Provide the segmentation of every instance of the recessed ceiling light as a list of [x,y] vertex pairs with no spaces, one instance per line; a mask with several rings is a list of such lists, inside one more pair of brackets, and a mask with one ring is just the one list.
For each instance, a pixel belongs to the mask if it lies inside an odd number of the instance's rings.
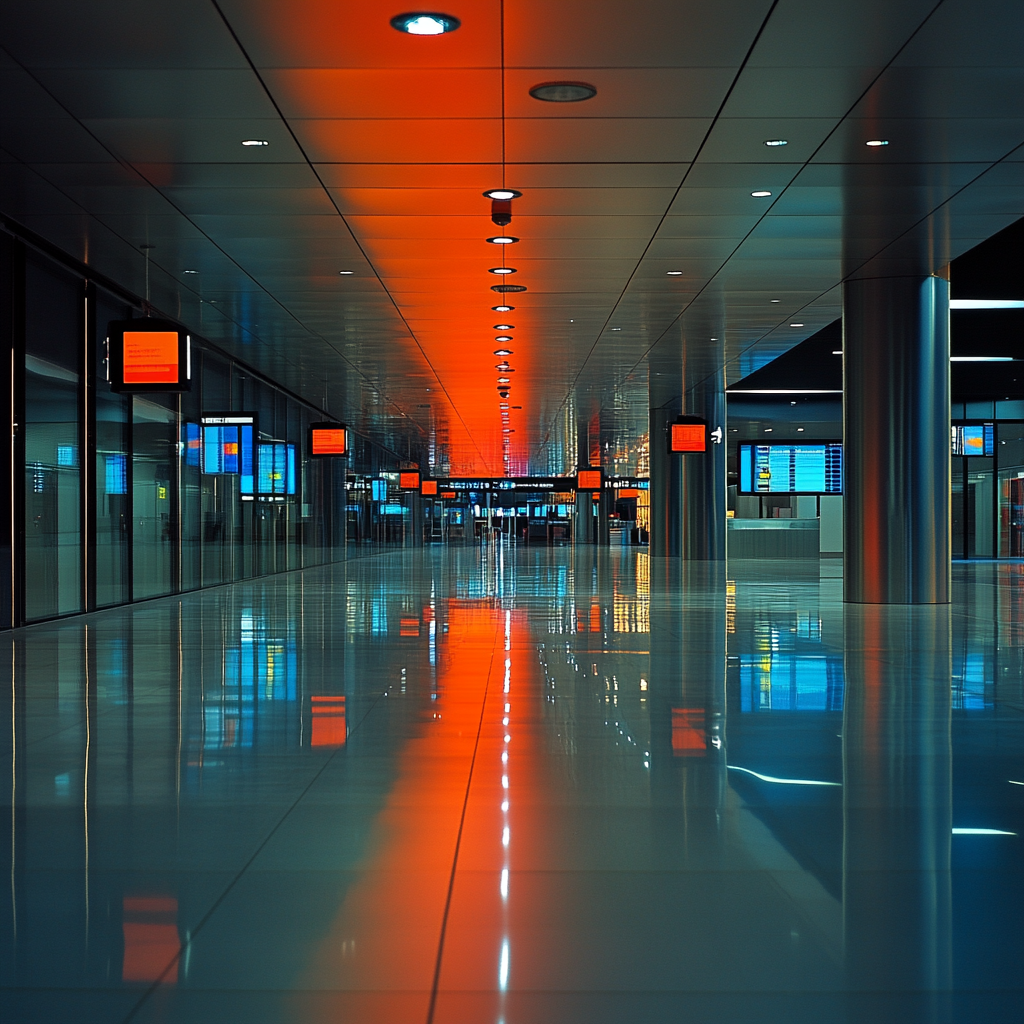
[[798,427],[797,430],[797,432],[804,432],[804,428],[802,427]]
[[620,331],[623,329],[620,327],[615,327],[611,328],[611,331]]
[[548,102],[577,102],[589,99],[596,95],[596,87],[588,83],[572,81],[564,81],[562,82],[549,82],[538,84],[529,90],[531,96],[536,99]]
[[758,190],[752,192],[750,196],[757,198],[770,197],[772,194],[772,192],[767,190]]
[[801,328],[805,326],[803,323],[791,323],[789,326],[792,328]]
[[499,267],[501,268],[490,268],[488,272],[498,275],[509,275],[517,272],[515,268]]
[[508,312],[513,311],[515,307],[507,305],[500,305],[491,307],[493,311],[502,312]]
[[501,331],[505,331],[509,330],[514,329],[514,325],[508,324],[496,324],[498,325],[493,325],[493,329]]
[[667,276],[681,276],[683,272],[681,271],[666,271]]
[[497,236],[486,239],[487,242],[493,244],[514,244],[520,241],[519,237],[509,236]]
[[407,34],[420,35],[439,35],[454,31],[459,28],[461,23],[458,18],[446,14],[430,12],[412,12],[394,16],[390,21],[392,27]]
[[782,139],[772,139],[770,140],[766,140],[763,144],[767,147],[780,147],[788,145],[788,140]]
[[343,270],[338,273],[342,276],[350,276],[354,274],[354,272],[349,270]]
[[264,147],[269,146],[269,140],[249,139],[246,140],[242,140],[241,144],[246,147]]
[[509,370],[509,365],[507,362],[503,362],[495,365],[495,369],[496,369],[502,372],[505,372]]
[[198,274],[199,272],[198,270],[194,269],[186,269],[182,271],[185,274]]
[[484,196],[493,200],[510,200],[521,197],[522,193],[513,189],[508,189],[500,188],[488,190],[483,193]]
[[498,377],[498,384],[506,384],[510,383],[510,378],[506,377]]
[[874,148],[879,147],[887,146],[890,142],[887,140],[870,140],[865,143],[866,146]]
[[770,300],[771,303],[776,304],[780,302],[780,300]]
[[513,336],[503,335],[499,335],[501,336],[496,336],[494,340],[499,343],[509,342],[513,340]]
[[493,354],[496,356],[510,356],[514,353],[511,349],[502,349],[494,350]]

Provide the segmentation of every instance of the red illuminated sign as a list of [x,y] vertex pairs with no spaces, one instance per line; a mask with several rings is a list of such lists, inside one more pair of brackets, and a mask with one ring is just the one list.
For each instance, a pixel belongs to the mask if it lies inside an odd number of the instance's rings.
[[685,421],[671,423],[670,444],[670,453],[704,452],[706,448],[706,424],[702,421]]
[[190,390],[189,335],[172,322],[150,318],[141,318],[136,320],[112,321],[108,326],[108,376],[112,389],[119,392],[177,392]]
[[421,486],[421,493],[424,495],[434,496],[438,494],[438,485],[436,480],[423,480]]
[[599,470],[583,470],[578,472],[577,481],[577,490],[600,490],[602,487],[602,472]]
[[441,492],[440,497],[447,499],[453,499],[457,497],[457,492],[448,490],[448,491]]
[[125,384],[170,384],[177,385],[179,376],[178,332],[126,331],[123,336],[123,379]]
[[419,473],[413,472],[403,472],[399,474],[399,488],[405,490],[418,490],[420,486],[420,477]]
[[309,436],[309,455],[316,457],[346,456],[348,452],[348,429],[342,425],[330,424],[315,424],[310,427]]

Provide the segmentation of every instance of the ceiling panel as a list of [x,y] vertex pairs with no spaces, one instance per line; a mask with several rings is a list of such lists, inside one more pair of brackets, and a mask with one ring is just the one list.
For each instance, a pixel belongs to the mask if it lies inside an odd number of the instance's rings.
[[[648,361],[652,352],[690,387],[723,368],[734,381],[836,318],[843,275],[933,269],[1024,213],[1024,8],[1007,0],[867,0],[857,6],[835,0],[642,0],[627,7],[612,0],[453,1],[444,9],[463,20],[458,32],[431,38],[399,34],[387,23],[396,10],[378,0],[222,0],[228,27],[207,0],[93,0],[87,5],[43,0],[4,8],[0,80],[7,102],[0,125],[0,195],[3,211],[140,293],[148,242],[153,301],[316,402],[328,391],[331,409],[390,446],[419,452],[432,422],[442,433],[439,469],[468,473],[503,471],[494,324],[511,322],[516,469],[571,470],[577,426],[587,421],[634,459],[645,429]],[[558,79],[589,81],[598,93],[586,103],[553,104],[529,96],[531,85]],[[503,184],[522,190],[507,230],[492,224],[483,190]],[[507,297],[508,315],[489,271],[505,260],[528,291]],[[501,229],[522,240],[504,249],[486,244]]]

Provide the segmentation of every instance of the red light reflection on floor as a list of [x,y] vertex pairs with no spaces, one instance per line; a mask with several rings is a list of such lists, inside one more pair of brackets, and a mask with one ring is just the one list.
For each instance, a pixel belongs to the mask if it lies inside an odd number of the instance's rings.
[[340,747],[345,744],[347,736],[345,697],[314,695],[311,699],[311,729],[310,746],[315,747]]
[[705,710],[701,708],[672,708],[672,726],[671,743],[674,756],[705,756],[707,745],[705,726]]
[[124,946],[122,970],[122,981],[133,983],[151,983],[158,980],[163,984],[176,984],[178,976],[176,965],[162,977],[163,973],[178,954],[181,948],[177,925],[177,898],[164,896],[133,896],[123,898],[123,924]]
[[[362,1020],[424,1019],[432,985],[441,927],[457,839],[480,721],[481,701],[488,686],[500,696],[505,613],[490,602],[450,602],[445,650],[439,665],[435,699],[424,705],[414,732],[396,759],[394,784],[375,821],[355,881],[347,890],[329,931],[312,958],[301,987],[336,993],[330,996],[296,996],[298,1019],[313,1021],[344,1019],[336,1014],[355,1013]],[[379,1010],[366,1005],[372,992]]]

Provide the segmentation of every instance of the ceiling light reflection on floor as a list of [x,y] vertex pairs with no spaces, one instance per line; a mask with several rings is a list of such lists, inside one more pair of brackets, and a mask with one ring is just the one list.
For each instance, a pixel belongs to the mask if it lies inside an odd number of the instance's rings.
[[967,828],[961,827],[951,829],[953,835],[993,835],[1016,836],[1016,832],[987,828]]
[[815,786],[834,787],[841,787],[841,783],[826,781],[793,779],[774,777],[762,774],[739,766],[727,765],[727,769],[746,773],[763,781],[776,784]]

